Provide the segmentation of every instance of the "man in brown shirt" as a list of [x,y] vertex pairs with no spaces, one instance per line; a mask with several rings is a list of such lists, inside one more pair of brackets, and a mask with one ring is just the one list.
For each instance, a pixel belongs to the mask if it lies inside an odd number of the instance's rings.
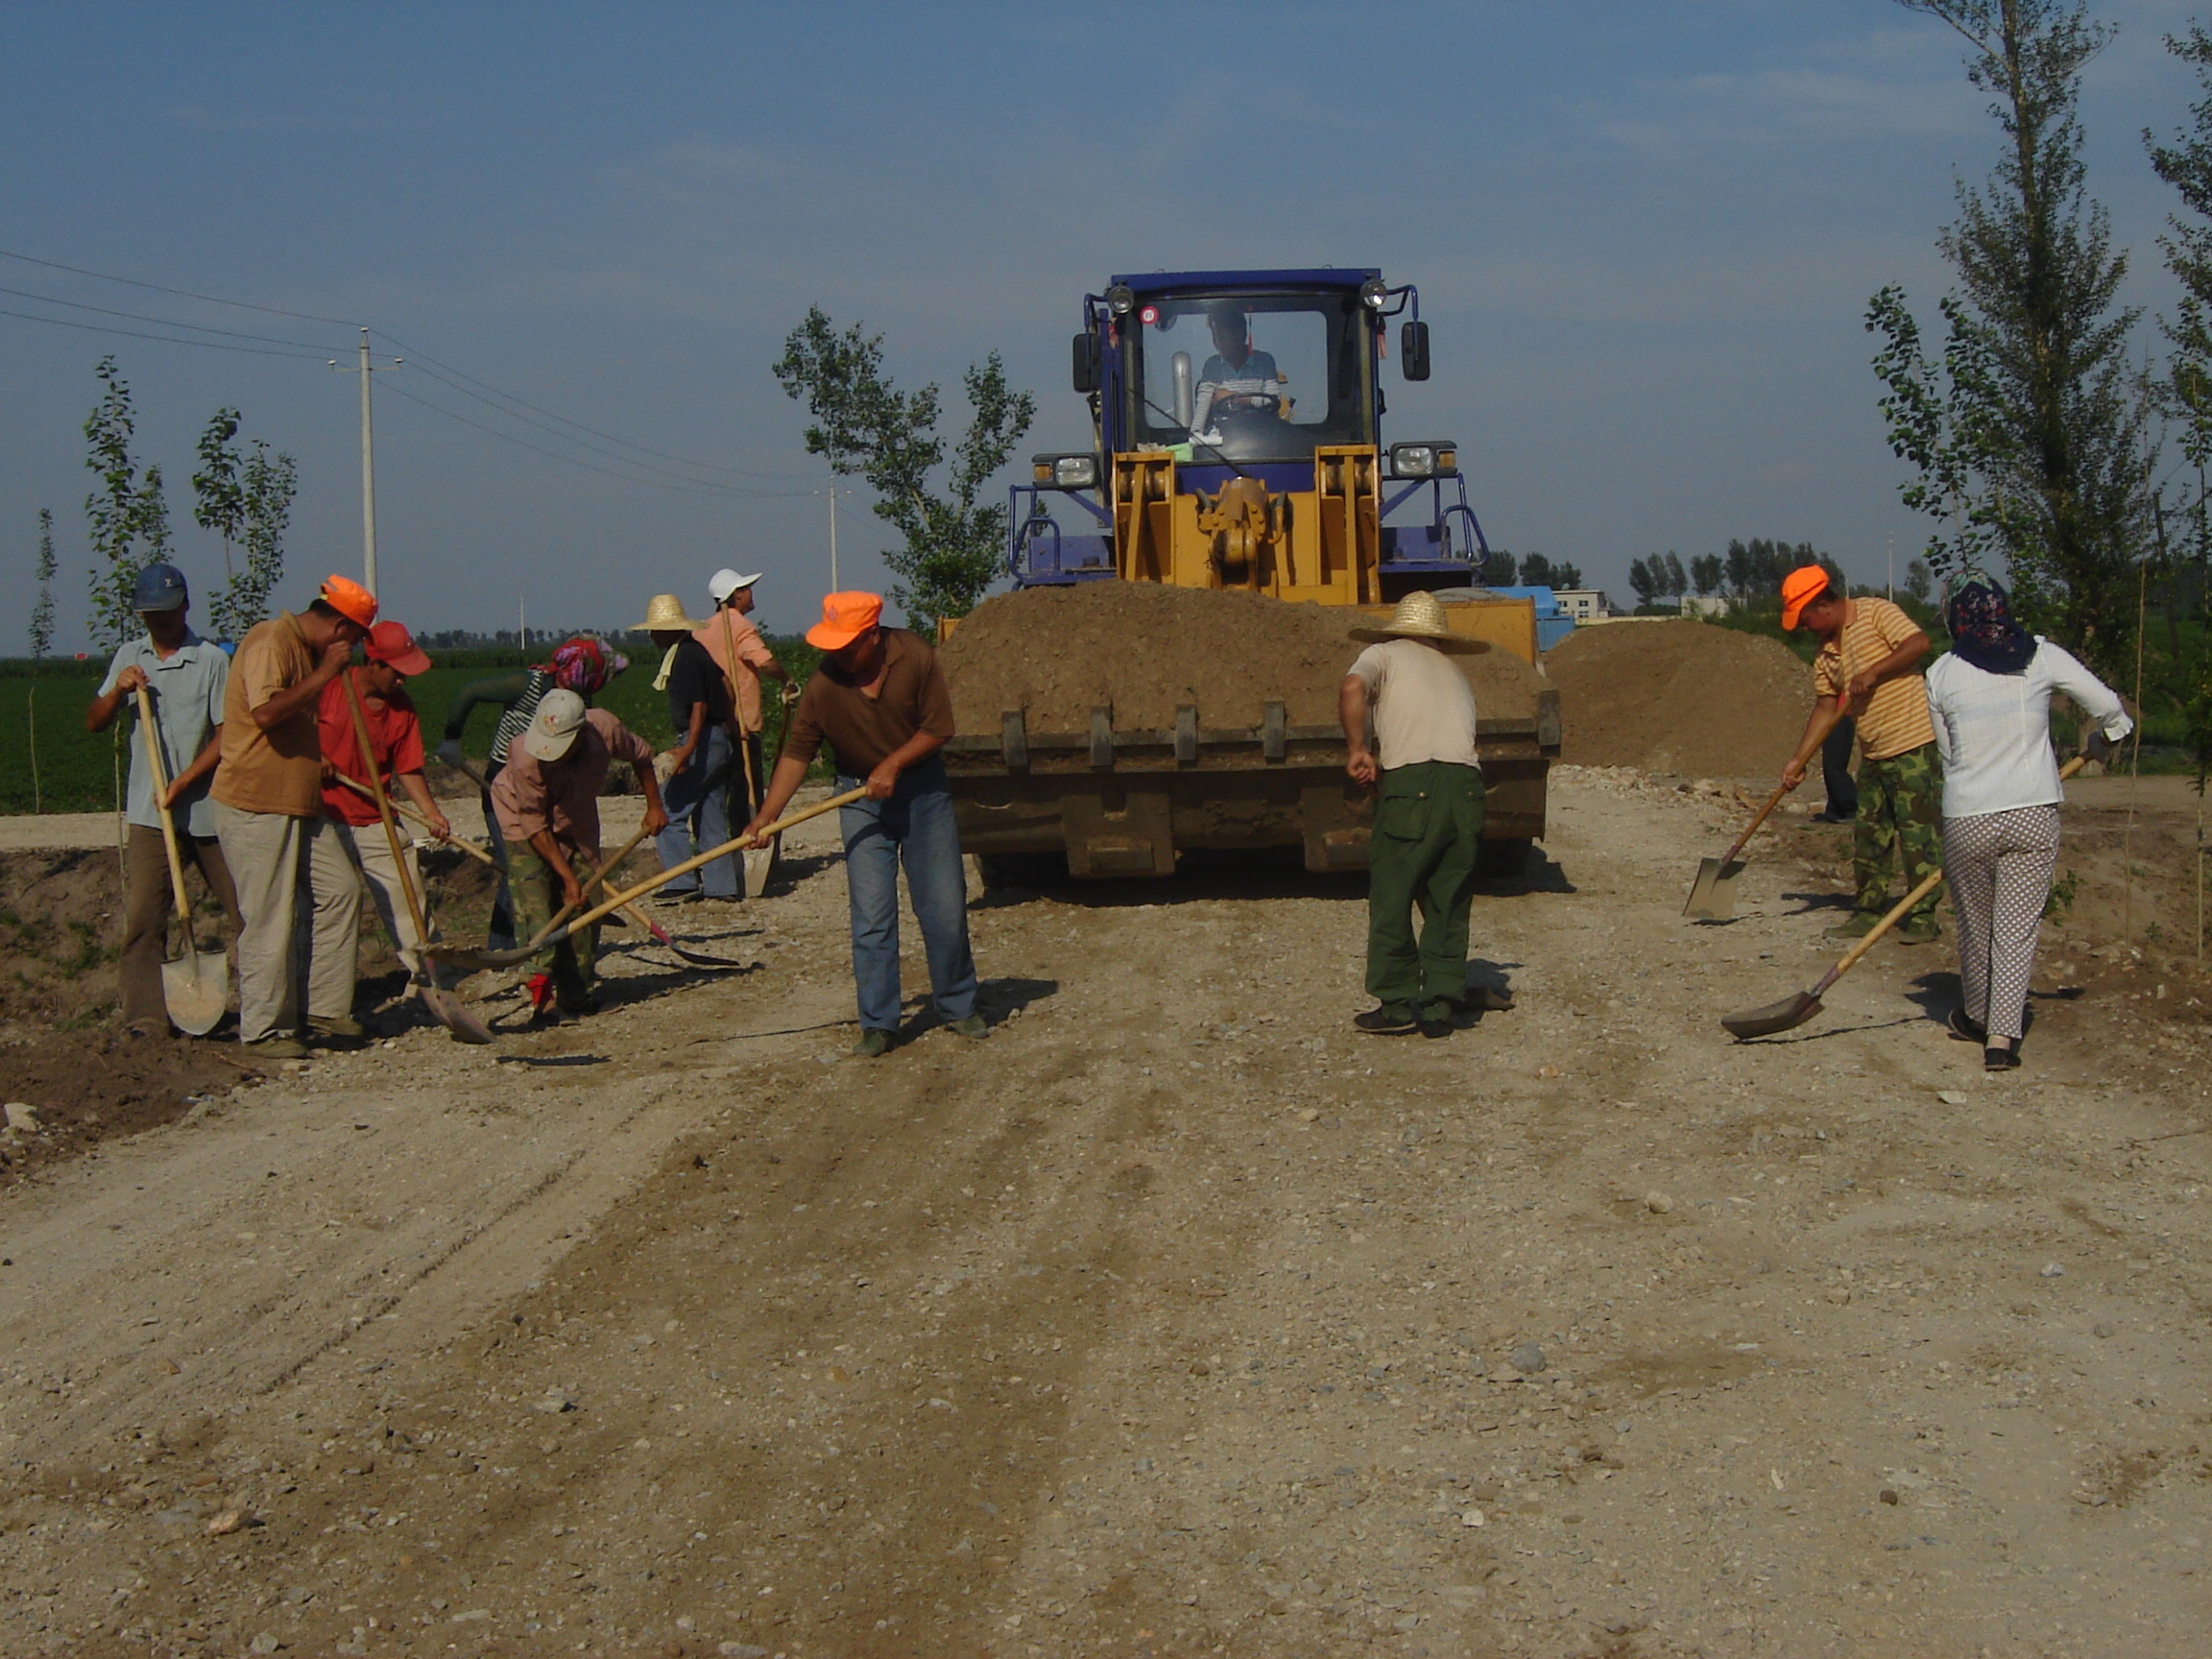
[[283,613],[250,629],[236,649],[227,686],[221,757],[210,796],[219,807],[218,837],[235,886],[243,921],[237,947],[240,994],[239,1040],[266,1058],[301,1058],[307,1051],[299,1039],[301,990],[293,950],[294,926],[312,840],[324,829],[318,705],[324,689],[344,668],[376,618],[376,600],[364,587],[333,574],[304,613]]
[[764,845],[759,830],[784,810],[825,740],[834,753],[840,793],[865,786],[869,799],[841,809],[861,1038],[853,1055],[870,1059],[885,1053],[897,1039],[901,1003],[897,876],[902,864],[916,919],[922,929],[937,1012],[960,1035],[980,1040],[989,1030],[975,1007],[977,984],[965,918],[965,880],[953,808],[939,751],[955,730],[950,691],[932,647],[913,633],[880,626],[881,597],[850,591],[826,597],[823,619],[805,637],[828,655],[801,694],[766,797],[745,832],[752,845]]

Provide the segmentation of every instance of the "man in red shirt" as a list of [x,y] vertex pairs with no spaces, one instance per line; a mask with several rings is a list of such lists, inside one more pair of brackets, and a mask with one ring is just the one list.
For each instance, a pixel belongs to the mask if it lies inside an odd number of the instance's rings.
[[[368,635],[366,664],[349,668],[325,687],[318,703],[318,726],[324,768],[323,818],[309,838],[308,878],[312,902],[312,937],[306,1007],[308,1030],[322,1039],[359,1039],[367,1034],[353,1013],[362,883],[365,878],[386,931],[410,974],[421,971],[420,945],[374,802],[339,781],[348,778],[366,785],[373,765],[387,792],[405,791],[439,838],[450,833],[450,825],[438,807],[423,776],[425,757],[419,717],[402,685],[403,678],[425,672],[432,663],[400,623],[378,622]],[[361,754],[347,692],[349,682],[359,699],[373,755],[366,760]],[[408,847],[409,876],[421,892],[421,873]]]

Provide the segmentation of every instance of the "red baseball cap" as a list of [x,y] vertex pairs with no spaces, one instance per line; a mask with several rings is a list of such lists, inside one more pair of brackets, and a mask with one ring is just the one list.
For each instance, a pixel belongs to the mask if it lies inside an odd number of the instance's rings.
[[1781,587],[1783,602],[1781,624],[1785,631],[1793,631],[1798,625],[1802,613],[1807,605],[1831,587],[1831,577],[1827,570],[1817,565],[1794,569],[1786,576]]
[[394,667],[400,675],[412,677],[427,671],[432,665],[431,659],[417,645],[408,630],[395,619],[377,622],[371,630],[365,648],[368,660]]
[[844,648],[879,623],[883,600],[879,595],[861,591],[849,591],[827,595],[823,604],[823,620],[805,634],[807,642],[826,652]]
[[374,623],[378,610],[376,598],[363,586],[340,575],[332,574],[325,579],[319,595],[322,601],[346,618],[366,630]]

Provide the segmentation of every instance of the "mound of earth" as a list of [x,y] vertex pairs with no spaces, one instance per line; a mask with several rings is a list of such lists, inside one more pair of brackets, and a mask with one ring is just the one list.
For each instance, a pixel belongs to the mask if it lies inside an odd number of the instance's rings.
[[1632,766],[1653,773],[1727,777],[1776,775],[1795,749],[1813,702],[1810,670],[1777,640],[1691,619],[1579,627],[1545,658],[1546,669],[1561,692],[1564,728],[1563,763],[1593,766]]
[[[1179,706],[1195,706],[1201,728],[1231,729],[1260,726],[1265,701],[1281,700],[1291,726],[1334,725],[1340,679],[1362,647],[1348,637],[1357,618],[1342,610],[1232,590],[1180,589],[1147,583],[1097,581],[1068,588],[1038,588],[998,595],[978,606],[944,646],[942,656],[961,732],[998,733],[1002,713],[1022,709],[1032,733],[1088,732],[1093,709],[1109,706],[1118,730],[1170,729]],[[1455,659],[1474,687],[1479,714],[1494,718],[1530,718],[1544,679],[1509,652],[1494,650]]]

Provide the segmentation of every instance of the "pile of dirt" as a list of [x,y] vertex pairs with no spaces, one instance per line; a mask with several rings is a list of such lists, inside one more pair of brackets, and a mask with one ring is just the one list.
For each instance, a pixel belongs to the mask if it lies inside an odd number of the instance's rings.
[[[1146,583],[1098,581],[1069,588],[1035,588],[991,598],[968,617],[943,649],[943,661],[961,732],[998,733],[1002,713],[1022,709],[1032,733],[1088,732],[1093,709],[1109,706],[1119,731],[1171,728],[1179,706],[1195,706],[1201,728],[1257,728],[1266,701],[1281,700],[1291,726],[1334,725],[1339,682],[1361,647],[1347,636],[1355,619],[1341,610],[1238,591],[1180,589]],[[1494,718],[1530,718],[1543,678],[1506,651],[1456,658],[1474,687],[1479,713]]]
[[1813,699],[1808,667],[1779,641],[1694,620],[1666,620],[1577,628],[1545,659],[1545,667],[1561,693],[1564,726],[1563,763],[1589,766],[1633,766],[1648,772],[1688,776],[1769,777],[1779,773],[1800,739]]

